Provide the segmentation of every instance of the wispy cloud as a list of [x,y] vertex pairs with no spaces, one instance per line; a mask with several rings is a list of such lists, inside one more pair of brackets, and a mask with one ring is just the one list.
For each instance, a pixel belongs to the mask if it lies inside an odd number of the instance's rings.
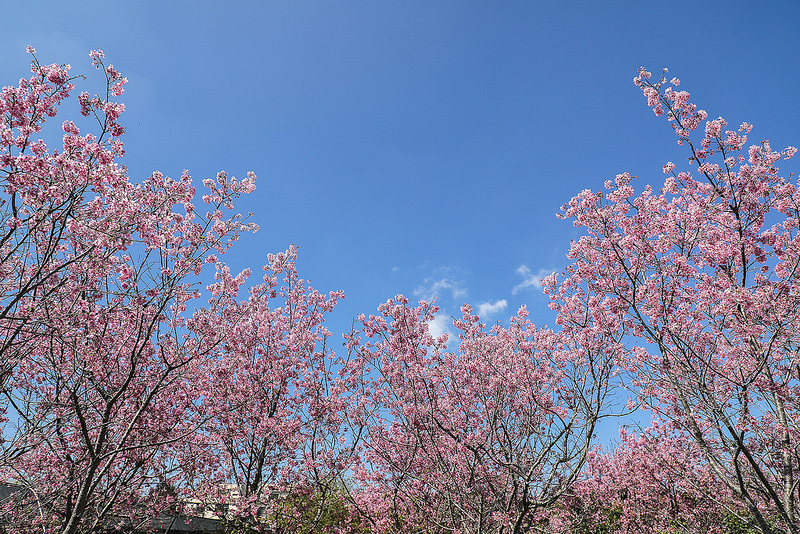
[[503,310],[507,307],[508,302],[504,299],[498,300],[493,303],[491,302],[487,302],[479,304],[477,309],[478,315],[482,319],[487,319],[491,315]]
[[524,289],[531,288],[541,290],[542,288],[542,280],[554,271],[546,269],[541,269],[534,274],[529,267],[525,265],[521,265],[515,272],[523,277],[523,281],[516,285],[512,290],[512,294],[516,294]]
[[461,298],[467,294],[467,290],[462,286],[462,282],[448,277],[437,279],[428,277],[424,279],[422,284],[418,286],[414,289],[414,296],[420,299],[430,301],[444,293],[449,293],[453,299]]

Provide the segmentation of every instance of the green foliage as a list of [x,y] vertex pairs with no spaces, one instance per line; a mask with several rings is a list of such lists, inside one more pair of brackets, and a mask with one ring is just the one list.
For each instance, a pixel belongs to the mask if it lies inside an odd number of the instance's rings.
[[279,531],[294,534],[306,534],[343,531],[358,534],[367,532],[360,525],[360,520],[356,512],[349,507],[341,493],[330,489],[326,489],[310,495],[290,495],[278,503],[274,516],[275,523]]
[[571,534],[612,534],[619,531],[621,525],[622,509],[621,503],[615,505],[593,510],[586,510],[578,514]]
[[[731,513],[727,513],[723,519],[726,534],[760,534],[761,530],[756,525],[755,519],[750,515],[745,519],[738,515]],[[772,527],[775,528],[774,522],[770,522]]]
[[326,488],[315,492],[301,491],[286,495],[275,497],[266,508],[267,512],[256,516],[231,515],[224,520],[223,534],[260,534],[264,533],[287,534],[316,534],[327,533],[368,534],[368,530],[363,527],[357,512],[349,507],[342,493],[333,488]]
[[[621,519],[623,511],[621,505],[617,504],[598,510],[588,510],[578,515],[577,519],[572,528],[570,534],[612,534],[621,532]],[[722,520],[725,534],[761,534],[752,517],[744,517],[729,512],[725,514]],[[678,526],[679,522],[676,521],[675,526],[668,531],[660,534],[686,534],[686,531]]]
[[248,517],[233,516],[231,517],[225,517],[222,521],[223,526],[221,532],[224,534],[253,534],[266,531],[259,523],[258,520]]
[[726,534],[756,534],[758,531],[749,525],[748,523],[732,513],[727,513],[723,520],[723,523],[725,527]]

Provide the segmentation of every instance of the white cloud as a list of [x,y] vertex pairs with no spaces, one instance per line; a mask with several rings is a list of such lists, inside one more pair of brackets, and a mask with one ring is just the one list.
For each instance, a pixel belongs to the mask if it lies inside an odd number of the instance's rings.
[[523,281],[512,288],[512,294],[516,294],[523,289],[532,288],[540,290],[542,289],[542,279],[552,274],[553,270],[544,269],[540,269],[537,273],[533,273],[529,267],[525,265],[521,265],[515,272],[523,277]]
[[495,303],[488,302],[482,303],[478,305],[478,315],[481,319],[485,320],[491,315],[505,309],[508,303],[505,299],[504,299],[493,302]]
[[451,329],[452,323],[450,317],[442,313],[437,313],[432,320],[427,322],[429,332],[433,337],[437,337],[447,333],[449,340],[453,340],[453,333]]
[[454,300],[466,295],[467,291],[461,286],[461,282],[448,278],[437,279],[430,278],[426,278],[421,285],[414,289],[414,296],[420,299],[430,301],[439,296],[445,292],[449,292]]

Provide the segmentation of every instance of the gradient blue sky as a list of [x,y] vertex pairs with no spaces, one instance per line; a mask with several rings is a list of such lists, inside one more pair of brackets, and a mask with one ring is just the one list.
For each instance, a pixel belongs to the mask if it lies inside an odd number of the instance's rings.
[[[9,85],[28,72],[27,44],[35,47],[42,62],[71,63],[75,73],[93,74],[87,51],[99,47],[129,81],[125,97],[126,163],[134,180],[158,170],[177,178],[185,167],[198,181],[223,169],[239,177],[251,170],[258,174],[257,191],[238,205],[262,226],[257,234],[244,237],[227,259],[235,269],[263,264],[265,254],[298,243],[300,273],[321,290],[343,289],[347,295],[329,326],[338,335],[357,313],[372,313],[379,303],[400,292],[412,298],[438,296],[445,317],[458,314],[462,302],[483,305],[489,322],[502,320],[526,303],[538,325],[554,322],[535,276],[564,268],[569,241],[579,235],[571,223],[554,217],[560,206],[583,188],[600,189],[604,181],[625,170],[639,177],[635,187],[663,181],[662,164],[686,161],[666,121],[656,118],[631,80],[641,64],[656,73],[666,65],[711,117],[722,115],[732,124],[753,122],[752,140],[770,139],[774,147],[800,144],[798,89],[800,81],[800,2],[690,1],[650,2],[302,1],[31,1],[4,4],[0,37],[0,85]],[[64,111],[75,115],[76,102]]]

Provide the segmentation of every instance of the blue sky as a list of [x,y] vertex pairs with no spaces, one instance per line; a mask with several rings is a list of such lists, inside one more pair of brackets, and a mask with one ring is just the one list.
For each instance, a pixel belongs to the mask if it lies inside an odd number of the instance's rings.
[[[36,47],[41,62],[72,63],[74,73],[93,74],[87,51],[99,47],[129,81],[125,95],[126,163],[135,181],[157,170],[177,178],[185,167],[199,181],[223,169],[239,177],[251,170],[258,174],[257,191],[238,205],[262,227],[258,234],[245,236],[226,260],[236,269],[263,265],[266,254],[298,244],[300,273],[321,290],[343,289],[347,295],[329,325],[338,336],[356,314],[374,312],[378,304],[400,292],[412,298],[437,296],[445,317],[458,314],[462,302],[483,305],[489,322],[504,319],[526,303],[538,325],[554,323],[535,276],[563,269],[570,240],[579,236],[571,223],[554,217],[560,206],[584,188],[601,189],[603,182],[626,170],[637,177],[636,188],[663,180],[662,164],[686,161],[667,123],[652,114],[632,80],[640,64],[657,73],[665,65],[709,116],[754,123],[751,140],[770,139],[774,147],[799,144],[800,12],[799,2],[662,2],[288,1],[34,1],[5,4],[0,42],[0,85],[10,85],[28,72],[27,44]],[[77,103],[70,103],[64,112],[76,116]]]

